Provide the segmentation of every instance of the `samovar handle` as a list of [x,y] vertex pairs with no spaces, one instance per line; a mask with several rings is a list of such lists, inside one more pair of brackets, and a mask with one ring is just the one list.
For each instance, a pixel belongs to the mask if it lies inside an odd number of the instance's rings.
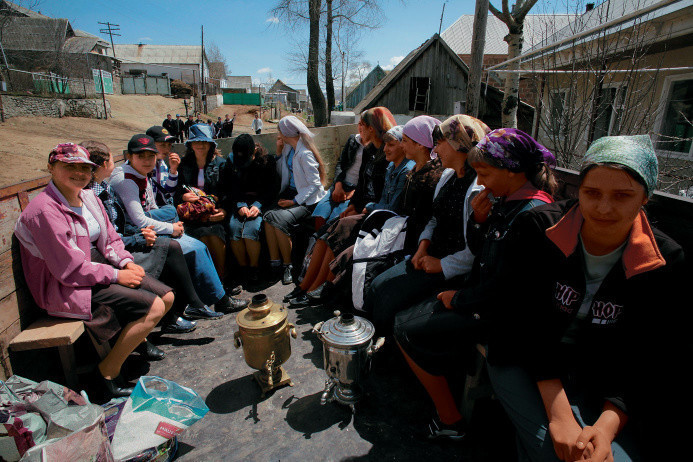
[[294,325],[290,323],[289,322],[287,327],[290,329],[290,334],[292,338],[296,339],[297,337],[297,333],[296,329]]
[[321,329],[324,322],[325,321],[320,321],[322,322],[318,322],[313,328],[312,331],[316,334],[320,336],[322,336],[322,334]]
[[370,347],[369,352],[368,351],[369,356],[374,354],[381,348],[382,348],[385,342],[385,337],[382,337],[378,338],[375,344]]
[[234,334],[234,344],[235,348],[240,348],[242,344],[241,339],[240,331],[236,331]]

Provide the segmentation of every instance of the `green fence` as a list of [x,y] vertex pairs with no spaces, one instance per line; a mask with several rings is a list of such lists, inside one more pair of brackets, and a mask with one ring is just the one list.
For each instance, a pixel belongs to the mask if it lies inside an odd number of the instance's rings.
[[263,100],[262,96],[258,93],[223,93],[223,104],[228,105],[255,105],[259,106],[263,104]]

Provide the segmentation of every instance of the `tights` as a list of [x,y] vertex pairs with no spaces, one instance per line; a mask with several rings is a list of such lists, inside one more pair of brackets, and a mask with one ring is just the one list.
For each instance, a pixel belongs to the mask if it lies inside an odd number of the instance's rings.
[[[177,294],[176,301],[181,300],[181,302],[190,304],[192,308],[201,308],[205,306],[195,291],[187,265],[180,245],[175,239],[171,239],[169,246],[168,252],[160,278],[162,282],[176,288]],[[186,307],[183,303],[182,308]]]

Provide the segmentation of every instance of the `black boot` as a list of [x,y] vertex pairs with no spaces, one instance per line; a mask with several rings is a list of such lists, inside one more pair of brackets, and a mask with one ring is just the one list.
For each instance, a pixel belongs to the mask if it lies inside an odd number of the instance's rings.
[[104,384],[105,394],[108,399],[119,397],[128,397],[133,392],[134,388],[130,387],[121,387],[118,383],[119,377],[112,379],[107,379],[99,373],[99,377],[100,376]]
[[165,356],[165,352],[157,347],[147,340],[136,347],[135,352],[139,353],[144,359],[151,361],[155,361],[162,360]]

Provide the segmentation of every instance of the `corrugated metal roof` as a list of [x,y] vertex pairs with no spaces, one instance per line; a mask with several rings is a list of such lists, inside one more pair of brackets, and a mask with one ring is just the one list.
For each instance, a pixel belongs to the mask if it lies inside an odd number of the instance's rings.
[[57,19],[41,17],[14,17],[4,26],[2,46],[7,50],[53,52],[60,50],[67,35],[72,35],[72,29],[67,19]]
[[[140,44],[114,44],[117,59],[125,61],[132,61],[147,64],[200,64],[201,50],[201,45],[162,45]],[[109,49],[107,53],[109,56],[113,56],[113,52]]]
[[[540,42],[545,38],[566,26],[577,15],[560,14],[552,15],[526,15],[524,25],[524,47],[529,48]],[[440,35],[456,54],[471,54],[471,48],[473,32],[474,15],[462,15]],[[503,39],[508,33],[508,28],[504,23],[490,13],[487,20],[486,40],[484,54],[501,54],[506,55],[508,51],[507,44]]]

